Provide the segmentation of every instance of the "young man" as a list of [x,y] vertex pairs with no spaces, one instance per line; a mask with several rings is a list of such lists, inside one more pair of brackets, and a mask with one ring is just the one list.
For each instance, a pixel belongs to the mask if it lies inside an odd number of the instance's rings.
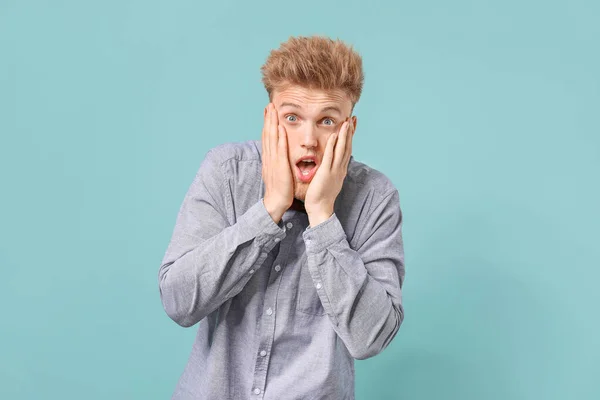
[[354,399],[354,359],[364,359],[380,353],[393,339],[403,319],[401,292],[404,275],[404,262],[399,195],[388,177],[351,157],[352,141],[358,120],[351,113],[360,96],[363,83],[362,59],[354,50],[343,43],[322,37],[292,37],[271,53],[261,71],[270,102],[265,109],[262,140],[223,144],[208,151],[189,189],[178,214],[174,231],[159,271],[160,294],[165,311],[178,325],[188,327],[200,322],[190,357],[172,399]]

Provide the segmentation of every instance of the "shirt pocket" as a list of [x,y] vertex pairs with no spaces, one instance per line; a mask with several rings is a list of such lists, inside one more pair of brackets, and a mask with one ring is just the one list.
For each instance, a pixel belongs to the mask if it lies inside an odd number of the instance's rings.
[[311,276],[308,269],[306,256],[304,256],[301,265],[298,283],[296,306],[296,310],[301,313],[320,316],[325,314],[325,312]]

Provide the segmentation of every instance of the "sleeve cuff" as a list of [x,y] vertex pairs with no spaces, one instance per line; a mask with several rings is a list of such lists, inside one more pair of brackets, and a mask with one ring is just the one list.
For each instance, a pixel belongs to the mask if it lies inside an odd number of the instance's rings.
[[335,213],[334,212],[330,218],[313,227],[308,227],[303,233],[303,237],[307,253],[318,253],[322,251],[333,244],[338,242],[347,237],[340,222]]
[[272,247],[285,238],[286,234],[282,220],[277,224],[276,224],[266,209],[262,197],[258,202],[248,209],[241,218],[245,221],[246,228],[254,232],[257,242],[261,246],[265,246]]

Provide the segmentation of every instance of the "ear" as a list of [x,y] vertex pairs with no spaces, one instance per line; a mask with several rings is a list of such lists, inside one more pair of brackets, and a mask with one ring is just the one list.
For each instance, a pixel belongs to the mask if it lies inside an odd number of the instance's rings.
[[352,116],[351,118],[351,122],[353,125],[353,131],[356,132],[357,122],[357,118],[356,116]]

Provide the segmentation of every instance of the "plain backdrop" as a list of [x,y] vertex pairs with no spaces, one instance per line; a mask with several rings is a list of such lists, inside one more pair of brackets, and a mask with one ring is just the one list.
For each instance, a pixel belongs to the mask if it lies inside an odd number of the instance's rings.
[[356,399],[465,400],[546,399],[599,399],[600,364],[599,323],[600,237],[600,4],[596,1],[300,1],[29,1],[1,0],[0,5],[0,316],[0,399],[168,399],[189,356],[196,328],[182,329],[167,317],[160,303],[157,274],[184,195],[208,149],[223,142],[260,139],[263,109],[268,100],[258,71],[270,51],[290,36],[321,34],[346,41],[363,55],[366,79],[363,95],[355,110],[359,120],[353,148],[355,158],[385,173],[399,189],[404,219],[406,277],[404,289],[405,321],[391,345],[381,355],[356,363]]

